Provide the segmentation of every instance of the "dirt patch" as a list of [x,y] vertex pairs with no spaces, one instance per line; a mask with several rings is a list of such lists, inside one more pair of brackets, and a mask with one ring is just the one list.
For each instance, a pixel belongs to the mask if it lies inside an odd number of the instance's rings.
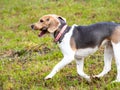
[[44,55],[50,52],[52,50],[46,46],[48,45],[43,44],[41,45],[37,46],[39,45],[31,47],[27,48],[27,46],[25,49],[16,51],[17,50],[8,50],[0,53],[0,60],[1,58],[10,57],[8,58],[12,57],[11,58],[17,57],[24,56],[28,54],[34,53],[35,52],[39,52],[40,55]]

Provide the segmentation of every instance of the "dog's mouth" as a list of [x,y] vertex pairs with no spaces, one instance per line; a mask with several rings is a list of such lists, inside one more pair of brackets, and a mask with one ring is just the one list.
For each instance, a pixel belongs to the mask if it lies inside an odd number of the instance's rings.
[[41,37],[47,33],[47,31],[48,33],[47,28],[43,28],[39,30],[41,31],[40,32],[38,36]]
[[47,30],[44,30],[40,32],[38,36],[41,37],[47,33]]

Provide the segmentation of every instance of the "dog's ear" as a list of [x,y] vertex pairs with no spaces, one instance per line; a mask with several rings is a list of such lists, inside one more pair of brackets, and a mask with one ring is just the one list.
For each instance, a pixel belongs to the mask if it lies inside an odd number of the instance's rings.
[[66,19],[60,16],[58,16],[58,19],[63,20],[66,24]]
[[53,14],[48,15],[50,16],[50,20],[49,23],[50,21],[48,30],[51,34],[52,33],[59,28],[61,22],[60,21],[64,22],[65,23],[66,23],[66,19],[60,16]]
[[48,31],[51,33],[55,32],[55,30],[57,30],[60,24],[59,20],[55,17],[51,17],[49,23],[50,21]]

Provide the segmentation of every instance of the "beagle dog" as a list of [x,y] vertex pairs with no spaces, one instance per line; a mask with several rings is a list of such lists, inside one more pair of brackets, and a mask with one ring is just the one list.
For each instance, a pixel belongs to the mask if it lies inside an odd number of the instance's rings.
[[47,33],[51,33],[53,35],[55,43],[56,42],[57,42],[62,52],[64,57],[63,58],[53,69],[50,74],[45,77],[46,81],[48,79],[50,79],[61,69],[65,66],[70,63],[75,59],[76,60],[77,72],[79,75],[89,81],[91,81],[90,76],[84,73],[83,69],[84,63],[84,58],[89,55],[92,54],[97,51],[99,47],[103,45],[105,46],[104,55],[104,66],[103,70],[100,74],[92,76],[95,78],[97,77],[98,78],[102,77],[106,74],[111,70],[111,62],[114,55],[117,67],[117,76],[115,82],[120,82],[120,24],[112,22],[102,22],[86,26],[78,26],[76,25],[68,26],[66,22],[66,19],[58,15],[52,14],[42,16],[38,22],[31,25],[31,28],[35,30],[40,30],[39,38],[40,37]]

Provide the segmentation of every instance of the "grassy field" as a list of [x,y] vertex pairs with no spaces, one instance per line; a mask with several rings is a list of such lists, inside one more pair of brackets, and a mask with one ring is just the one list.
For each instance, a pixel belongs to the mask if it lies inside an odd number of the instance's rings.
[[[115,84],[111,84],[111,81],[115,80],[116,76],[116,69],[115,62],[113,59],[112,66],[112,70],[104,77],[99,80],[94,80],[90,83],[86,82],[86,80],[82,78],[77,74],[76,70],[76,66],[75,62],[72,63],[68,65],[58,73],[57,73],[53,79],[46,81],[45,82],[44,78],[61,59],[62,55],[58,47],[55,43],[52,42],[52,38],[48,35],[47,35],[42,38],[37,37],[38,33],[31,30],[30,25],[34,22],[35,22],[42,16],[46,14],[54,13],[62,16],[66,18],[67,20],[68,25],[76,24],[81,25],[86,25],[98,22],[105,21],[109,21],[120,22],[120,0],[0,0],[0,90],[120,90],[120,85],[119,83]],[[92,75],[93,75],[97,74],[101,72],[103,67],[103,48],[100,49],[100,50],[93,55],[90,56],[85,59],[85,65],[84,70],[87,74]]]

